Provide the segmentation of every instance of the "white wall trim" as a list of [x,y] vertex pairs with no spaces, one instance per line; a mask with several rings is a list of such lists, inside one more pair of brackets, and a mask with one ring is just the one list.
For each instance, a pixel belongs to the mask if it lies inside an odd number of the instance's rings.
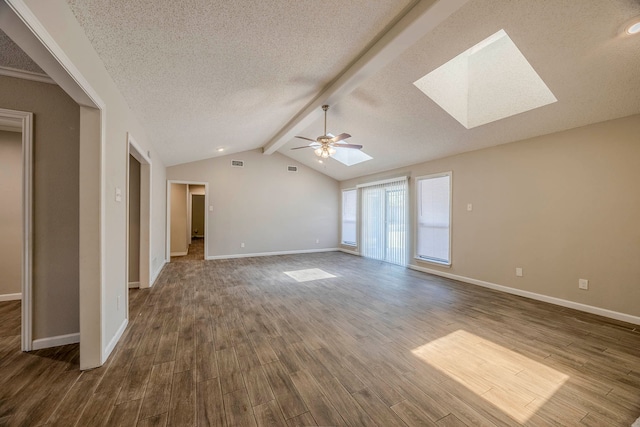
[[343,248],[339,248],[338,250],[340,251],[351,255],[360,256],[360,252]]
[[585,312],[633,324],[640,325],[640,317],[635,316],[606,309],[575,302],[532,292],[480,280],[427,268],[409,264],[407,268],[467,283],[476,285],[495,290],[548,303]]
[[128,320],[129,319],[125,318],[115,334],[110,341],[106,347],[103,353],[102,358],[106,361],[109,356],[122,336],[128,324]]
[[180,256],[186,256],[188,253],[188,251],[183,251],[185,252],[171,252],[170,255],[171,257]]
[[[149,151],[145,152],[135,140],[131,134],[127,131],[127,145],[128,155],[133,156],[140,164],[140,214],[139,257],[139,287],[144,288],[150,287],[150,275],[152,267],[152,234],[151,230],[152,218],[152,189],[152,165]],[[128,163],[126,176],[127,184],[127,219],[129,218],[130,201],[129,192],[129,164]],[[127,256],[127,275],[129,270],[129,224],[127,220],[127,244],[126,246]],[[127,314],[128,312],[128,297],[127,299]]]
[[65,345],[71,344],[75,344],[80,342],[80,333],[69,334],[56,336],[34,340],[32,343],[32,349],[37,350]]
[[167,263],[165,260],[159,267],[152,275],[150,281],[150,287],[152,287],[155,283]]
[[30,351],[32,343],[32,286],[33,236],[33,137],[33,113],[4,109],[0,109],[0,115],[4,123],[12,123],[21,130],[22,137],[21,141],[22,151],[21,167],[22,171],[21,207],[22,237],[21,286],[21,292],[20,297],[23,301],[21,309],[21,351]]
[[[100,354],[104,354],[105,309],[106,259],[106,217],[105,212],[106,190],[106,105],[96,91],[28,6],[24,0],[7,0],[0,3],[0,7],[7,5],[19,19],[15,20],[10,17],[5,20],[12,24],[13,40],[20,33],[21,43],[16,42],[30,57],[39,56],[40,61],[35,62],[73,99],[81,106],[80,130],[81,134],[80,146],[96,144],[98,147],[100,171],[91,171],[89,177],[99,176],[99,192],[97,206],[100,216],[98,220],[99,226],[97,233],[84,224],[81,215],[80,230],[81,250],[83,241],[88,241],[90,236],[98,235],[100,240],[97,244],[99,248],[99,272],[89,266],[93,260],[94,253],[84,255],[87,261],[80,260],[80,328],[82,337],[80,357],[81,370],[103,365],[104,360],[100,360]],[[97,127],[96,136],[86,133],[84,139],[82,106],[98,109],[100,116],[100,122]],[[97,335],[93,324],[96,315],[101,321]],[[24,300],[28,303],[30,296],[24,294]],[[81,190],[83,178],[83,170],[81,166]],[[85,281],[84,276],[92,278]],[[91,205],[93,200],[84,204]],[[83,162],[81,149],[81,163]],[[2,28],[8,33],[7,28]]]
[[340,250],[337,248],[325,248],[323,249],[319,249],[297,250],[287,251],[265,252],[257,253],[237,254],[209,256],[205,259],[208,260],[233,259],[236,258],[259,257],[268,256],[286,255],[297,254],[315,253],[326,252],[334,252]]
[[128,282],[128,287],[129,289],[136,288],[140,288],[140,282],[138,281],[134,281],[136,282]]
[[51,84],[56,84],[55,81],[45,74],[38,73],[22,70],[16,69],[9,67],[0,66],[0,75],[10,77],[17,78],[39,82]]
[[5,301],[10,301],[21,300],[22,298],[22,293],[13,293],[11,294],[4,294],[0,295],[0,302]]

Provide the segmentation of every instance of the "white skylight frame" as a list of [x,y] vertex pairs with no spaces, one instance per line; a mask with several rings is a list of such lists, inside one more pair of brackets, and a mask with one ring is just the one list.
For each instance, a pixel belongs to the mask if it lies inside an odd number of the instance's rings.
[[469,129],[557,102],[557,99],[508,35],[504,29],[494,34],[414,82],[415,86],[464,126]]
[[331,157],[337,161],[346,165],[346,166],[350,166],[367,161],[372,159],[372,157],[361,150],[345,148],[335,147],[336,151]]

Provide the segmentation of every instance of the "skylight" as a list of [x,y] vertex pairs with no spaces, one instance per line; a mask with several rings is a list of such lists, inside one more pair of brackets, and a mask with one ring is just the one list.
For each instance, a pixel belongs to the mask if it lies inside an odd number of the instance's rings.
[[350,166],[372,159],[372,157],[362,151],[357,149],[353,149],[343,148],[336,147],[336,153],[331,157],[334,159],[346,165],[346,166]]
[[501,30],[462,53],[413,83],[419,89],[464,126],[469,129],[557,102],[556,98],[504,30]]

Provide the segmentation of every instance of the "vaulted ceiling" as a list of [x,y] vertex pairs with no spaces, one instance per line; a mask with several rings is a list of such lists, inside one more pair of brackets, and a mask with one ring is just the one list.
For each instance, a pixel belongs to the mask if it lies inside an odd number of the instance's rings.
[[[285,0],[181,2],[169,0],[66,0],[128,103],[142,122],[164,162],[171,165],[263,147],[267,153],[277,151],[340,180],[606,120],[640,113],[640,35],[626,36],[621,28],[640,13],[638,0],[533,0],[382,0],[372,3],[365,0],[289,1]],[[559,102],[468,130],[415,87],[413,82],[503,28],[554,94]],[[320,105],[330,103],[328,123],[330,133],[350,132],[349,143],[362,144],[372,160],[348,167],[330,159],[321,164],[311,150],[289,150],[302,144],[293,135],[319,136],[323,129]]]

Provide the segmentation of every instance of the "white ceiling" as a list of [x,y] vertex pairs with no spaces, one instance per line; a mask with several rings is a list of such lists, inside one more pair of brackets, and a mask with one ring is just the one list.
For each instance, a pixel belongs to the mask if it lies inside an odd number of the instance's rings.
[[[472,0],[404,51],[395,52],[395,59],[360,83],[356,89],[333,98],[328,120],[328,130],[334,134],[347,132],[354,136],[346,142],[360,144],[375,159],[349,167],[330,159],[320,166],[312,150],[289,150],[303,141],[288,138],[277,151],[341,180],[628,115],[640,113],[640,36],[621,36],[621,26],[640,13],[638,0]],[[177,2],[173,0],[66,0],[113,78],[146,129],[166,165],[172,165],[267,146],[283,129],[296,129],[296,133],[314,138],[323,133],[321,114],[314,114],[309,126],[289,122],[313,103],[322,104],[322,91],[346,70],[417,2],[408,0],[379,0],[373,8],[370,1],[304,0]],[[468,130],[417,89],[412,83],[500,29],[505,30],[557,98],[556,103]]]

